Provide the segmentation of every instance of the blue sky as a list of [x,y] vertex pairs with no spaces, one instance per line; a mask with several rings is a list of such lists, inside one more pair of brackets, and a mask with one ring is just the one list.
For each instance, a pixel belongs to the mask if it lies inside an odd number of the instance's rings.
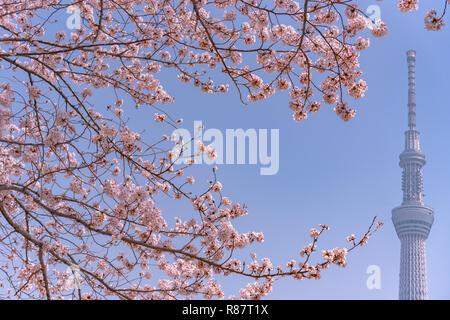
[[[299,250],[310,241],[309,229],[322,223],[332,227],[319,241],[318,250],[348,246],[345,237],[353,233],[360,235],[366,231],[374,215],[386,224],[369,240],[367,245],[352,252],[348,257],[348,266],[344,268],[333,267],[323,272],[321,280],[277,280],[268,299],[396,299],[398,295],[398,284],[400,244],[391,221],[391,209],[401,204],[401,169],[398,165],[399,155],[404,147],[404,132],[407,128],[407,77],[406,50],[416,49],[417,128],[421,133],[421,144],[428,161],[424,169],[425,204],[435,209],[435,220],[427,245],[427,262],[429,285],[429,298],[434,299],[450,299],[450,256],[448,252],[450,217],[450,134],[449,125],[450,113],[448,72],[450,68],[450,16],[447,25],[441,32],[429,32],[424,29],[423,18],[429,7],[428,1],[421,1],[420,11],[405,14],[398,11],[394,1],[357,1],[363,9],[374,4],[381,7],[381,18],[390,26],[388,35],[380,39],[371,39],[371,46],[361,54],[360,63],[369,88],[364,98],[356,102],[357,117],[348,123],[340,120],[328,104],[306,121],[297,123],[292,120],[292,111],[288,108],[289,94],[276,94],[268,100],[242,105],[234,88],[227,94],[206,95],[190,84],[179,83],[172,70],[165,70],[159,77],[167,92],[176,97],[176,102],[163,107],[174,119],[185,118],[181,127],[193,132],[193,121],[202,121],[206,128],[216,128],[225,133],[225,129],[278,129],[280,136],[280,163],[277,175],[260,175],[259,165],[219,165],[218,178],[224,186],[223,194],[234,201],[244,202],[249,207],[249,215],[236,220],[234,224],[240,232],[261,231],[265,233],[265,242],[252,247],[258,258],[270,257],[275,266],[293,259],[299,260]],[[125,111],[129,118],[129,126],[136,131],[146,130],[142,137],[152,142],[162,134],[161,128],[153,122],[154,109],[148,108],[135,109],[131,104]],[[176,216],[186,220],[192,218],[192,211],[186,202],[168,201],[167,196],[157,200],[167,221]],[[368,290],[366,268],[375,264],[381,268],[381,290]],[[211,165],[195,165],[186,174],[194,174],[199,185],[206,186],[211,176]],[[240,277],[231,277],[222,283],[227,295],[235,294],[251,280]],[[98,93],[93,96],[96,107],[104,106],[108,97]],[[248,250],[239,255],[249,261]]]
[[[332,228],[319,242],[319,249],[346,246],[345,237],[351,233],[360,234],[364,233],[375,215],[386,225],[370,239],[369,244],[349,254],[347,269],[334,267],[324,272],[321,280],[278,280],[268,298],[275,299],[396,299],[398,295],[399,254],[400,244],[391,221],[391,209],[401,204],[401,170],[398,164],[398,156],[404,148],[403,134],[407,127],[407,78],[406,51],[414,48],[417,52],[416,74],[417,110],[417,127],[421,134],[422,149],[428,161],[423,171],[424,175],[425,203],[435,209],[435,220],[427,245],[427,264],[429,284],[429,298],[434,299],[450,299],[450,257],[448,253],[450,217],[450,147],[448,82],[450,39],[449,25],[437,33],[424,30],[423,18],[430,5],[422,0],[420,11],[406,14],[399,12],[393,2],[358,1],[362,9],[374,4],[381,6],[381,18],[389,24],[389,35],[380,39],[372,39],[370,48],[362,52],[360,59],[363,76],[369,87],[365,97],[357,102],[357,117],[346,124],[337,117],[330,106],[324,105],[321,111],[300,123],[292,122],[288,94],[278,94],[265,101],[242,105],[234,89],[224,95],[206,95],[190,85],[179,83],[173,76],[165,75],[162,80],[166,90],[176,97],[176,102],[163,108],[174,118],[184,117],[183,127],[192,131],[194,120],[201,120],[207,128],[228,129],[268,128],[280,130],[280,168],[277,175],[261,176],[257,165],[219,165],[218,177],[224,186],[224,195],[245,202],[249,208],[249,215],[235,221],[239,231],[264,231],[266,241],[251,248],[259,258],[270,257],[275,265],[283,264],[292,258],[299,259],[298,252],[309,240],[309,229],[323,222]],[[151,133],[154,129],[151,110],[139,110],[139,117],[129,114],[133,127],[144,128]],[[381,290],[369,290],[366,286],[366,270],[369,265],[378,265],[381,269]],[[160,205],[166,215],[188,218],[191,213],[184,210],[184,205],[161,200]],[[247,279],[232,277],[222,285],[228,294],[235,293],[247,283]],[[193,169],[200,184],[211,177],[208,165],[198,165]]]

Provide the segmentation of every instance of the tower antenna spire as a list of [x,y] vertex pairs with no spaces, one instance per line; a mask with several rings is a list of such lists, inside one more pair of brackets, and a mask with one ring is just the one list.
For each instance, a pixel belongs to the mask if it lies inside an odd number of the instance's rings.
[[408,76],[408,125],[411,130],[414,130],[416,125],[416,111],[415,113],[416,105],[415,80],[415,70],[416,52],[413,50],[407,50]]

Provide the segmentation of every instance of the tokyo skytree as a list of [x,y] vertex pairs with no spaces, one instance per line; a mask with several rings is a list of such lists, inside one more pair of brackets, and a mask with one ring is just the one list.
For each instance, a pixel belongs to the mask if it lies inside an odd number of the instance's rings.
[[408,82],[409,86],[408,95],[408,129],[405,133],[405,149],[400,155],[400,160],[399,165],[403,169],[402,180],[403,201],[401,205],[392,210],[392,220],[401,243],[400,266],[399,299],[404,300],[422,300],[428,298],[427,278],[426,269],[426,240],[428,236],[434,220],[434,216],[433,209],[424,205],[423,201],[422,168],[426,163],[425,156],[420,149],[420,139],[419,132],[415,129],[416,123],[415,74],[415,66],[416,54],[414,50],[407,51],[408,74]]

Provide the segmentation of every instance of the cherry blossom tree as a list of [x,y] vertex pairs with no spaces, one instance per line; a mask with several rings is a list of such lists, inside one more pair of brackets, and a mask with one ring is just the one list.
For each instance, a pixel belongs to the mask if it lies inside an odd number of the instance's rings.
[[[346,98],[362,98],[367,88],[358,63],[360,52],[369,46],[370,37],[363,37],[368,19],[354,1],[324,0],[320,1],[194,0],[87,0],[74,2],[53,0],[0,0],[0,294],[8,298],[49,299],[75,298],[84,299],[116,298],[125,299],[146,299],[223,298],[224,293],[217,278],[234,274],[252,282],[238,292],[241,299],[257,299],[269,293],[275,280],[281,277],[320,279],[322,270],[332,265],[345,266],[347,253],[364,244],[381,224],[374,219],[367,232],[359,238],[348,236],[349,247],[324,250],[316,264],[311,261],[318,239],[329,228],[323,225],[311,231],[312,241],[300,251],[300,257],[275,268],[268,257],[246,263],[234,257],[237,251],[265,238],[258,232],[238,233],[231,221],[247,214],[246,206],[224,197],[214,168],[209,186],[200,191],[195,188],[195,178],[187,175],[195,159],[183,155],[185,141],[172,141],[168,136],[154,137],[154,141],[146,141],[123,119],[128,107],[153,108],[155,124],[175,128],[182,120],[172,119],[164,107],[175,98],[165,90],[157,75],[169,68],[177,71],[179,81],[191,83],[205,93],[226,93],[232,87],[244,103],[265,99],[279,91],[289,90],[294,121],[299,121],[318,111],[322,103],[334,105],[336,114],[346,122],[355,116]],[[187,221],[163,215],[155,200],[158,194],[184,203],[195,214]],[[427,29],[438,30],[442,27],[447,1],[442,16],[432,9],[425,18]],[[375,38],[385,35],[388,29],[384,22],[376,21],[371,33]],[[400,11],[416,10],[418,1],[399,1]],[[93,103],[94,96],[104,96],[106,108]],[[226,75],[228,82],[216,83],[212,77],[218,74]],[[214,151],[200,145],[198,151],[214,158]],[[186,164],[176,169],[173,164],[182,157]]]

